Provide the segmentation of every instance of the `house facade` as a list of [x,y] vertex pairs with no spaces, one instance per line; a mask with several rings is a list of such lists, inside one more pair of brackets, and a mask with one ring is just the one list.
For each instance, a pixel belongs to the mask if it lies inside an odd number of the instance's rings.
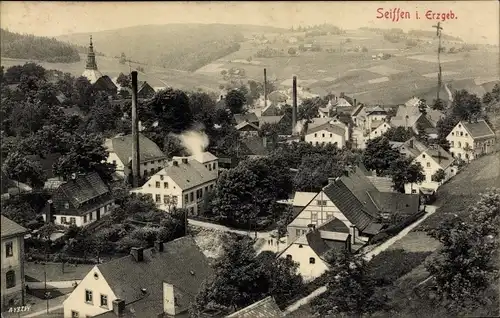
[[338,121],[334,122],[333,120],[326,123],[310,129],[305,133],[305,142],[315,145],[328,144],[336,144],[338,148],[343,148],[346,144],[349,139],[349,131],[348,127],[344,124]]
[[94,266],[70,295],[63,303],[65,318],[86,317],[99,317],[103,318],[114,317],[175,317],[187,314],[189,307],[204,280],[213,274],[206,258],[196,244],[193,238],[187,236],[166,243],[156,242],[154,248],[147,249],[141,248],[132,248],[130,255],[102,264]]
[[155,174],[140,188],[131,190],[131,193],[136,193],[150,196],[159,208],[166,211],[169,211],[174,208],[183,208],[187,209],[190,215],[198,215],[203,209],[204,205],[204,201],[208,193],[214,190],[218,175],[218,161],[212,161],[209,163],[201,163],[193,158],[182,158],[179,160],[174,160],[161,170]]
[[30,231],[2,215],[1,218],[1,306],[2,312],[9,307],[24,305],[25,301],[24,254],[24,235]]
[[46,222],[53,222],[54,224],[67,226],[74,225],[81,227],[92,223],[109,214],[114,204],[114,199],[109,189],[96,172],[84,175],[73,175],[71,179],[64,183],[54,190],[53,195],[44,208],[44,212],[43,217]]
[[[125,180],[131,173],[132,148],[133,138],[131,134],[127,135],[106,139],[105,146],[108,152],[107,162],[116,165],[116,176]],[[139,134],[139,145],[140,177],[146,177],[154,174],[163,168],[166,162],[167,157],[153,141],[141,134]]]
[[468,122],[462,121],[458,123],[448,135],[446,138],[450,145],[450,152],[453,157],[465,160],[472,160],[481,155],[490,153],[495,150],[496,138],[495,133],[485,120],[480,120],[476,122]]
[[258,136],[259,131],[258,122],[257,125],[245,121],[238,124],[235,127],[239,134],[243,137],[251,137]]

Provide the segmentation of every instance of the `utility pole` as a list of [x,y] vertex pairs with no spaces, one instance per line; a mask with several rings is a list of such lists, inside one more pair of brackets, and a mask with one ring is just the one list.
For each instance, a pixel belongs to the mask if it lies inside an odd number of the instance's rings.
[[440,26],[440,22],[438,22],[437,25],[434,25],[433,28],[436,28],[436,34],[438,37],[438,68],[439,66],[438,75],[438,85],[437,96],[437,100],[439,100],[441,86],[442,80],[442,73],[440,57],[441,49],[442,51],[441,44],[441,30],[443,30],[444,29]]
[[266,109],[267,105],[267,72],[265,67],[264,70],[264,83],[263,87],[264,91],[264,106]]

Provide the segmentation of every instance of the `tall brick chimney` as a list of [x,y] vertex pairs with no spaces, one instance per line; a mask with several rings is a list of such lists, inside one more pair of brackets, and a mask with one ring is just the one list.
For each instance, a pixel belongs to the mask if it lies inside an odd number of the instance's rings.
[[139,129],[138,125],[137,102],[137,94],[138,86],[137,71],[131,71],[132,83],[132,136],[133,140],[132,145],[132,184],[135,189],[139,184],[140,170],[139,142]]
[[264,90],[264,107],[267,107],[267,72],[265,67],[264,69],[264,88],[263,86]]
[[292,108],[293,106],[292,113],[292,135],[296,135],[296,131],[297,117],[297,80],[296,76],[293,76],[293,92],[292,90],[293,98],[293,103]]

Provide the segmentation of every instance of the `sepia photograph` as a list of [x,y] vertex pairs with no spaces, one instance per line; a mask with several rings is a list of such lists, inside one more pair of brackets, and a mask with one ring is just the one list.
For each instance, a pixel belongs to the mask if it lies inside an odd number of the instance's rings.
[[0,1],[1,318],[167,318],[500,317],[500,1],[475,1]]

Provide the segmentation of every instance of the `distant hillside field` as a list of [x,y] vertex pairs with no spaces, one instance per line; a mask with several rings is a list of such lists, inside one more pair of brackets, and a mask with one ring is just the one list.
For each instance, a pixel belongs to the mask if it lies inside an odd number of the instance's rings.
[[33,35],[27,35],[10,32],[8,30],[0,29],[0,38],[1,56],[5,58],[26,59],[32,59],[55,63],[69,63],[81,61],[80,60],[78,49],[70,44],[64,43],[53,38],[35,36]]
[[[244,36],[251,33],[272,32],[285,32],[286,30],[268,27],[242,25],[202,24],[171,24],[167,25],[156,25],[140,26],[97,32],[92,34],[95,48],[109,56],[120,56],[123,52],[128,59],[151,65],[161,66],[165,68],[189,71],[193,71],[229,54],[238,51],[240,47],[239,43],[244,41]],[[59,36],[57,39],[79,45],[86,45],[89,40],[90,33],[82,33]]]

